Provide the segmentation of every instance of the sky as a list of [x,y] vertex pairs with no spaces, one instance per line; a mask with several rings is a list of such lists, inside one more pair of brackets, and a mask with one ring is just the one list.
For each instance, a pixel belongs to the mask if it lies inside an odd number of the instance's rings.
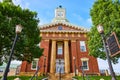
[[[93,5],[95,0],[13,0],[14,4],[19,5],[23,8],[27,8],[31,10],[32,11],[36,11],[38,14],[38,18],[40,19],[40,23],[39,23],[40,25],[45,24],[47,24],[51,22],[54,17],[54,10],[58,7],[60,6],[58,5],[62,5],[62,7],[66,9],[66,17],[69,21],[70,23],[90,29],[92,25],[92,23],[90,15],[90,9],[92,8],[92,4]],[[98,58],[99,69],[109,69],[107,61],[106,61],[99,59]],[[119,59],[119,63],[115,65],[113,65],[114,70],[115,72],[119,72],[120,74],[120,67],[119,69],[120,64],[120,60]],[[17,61],[13,61],[15,62],[11,62],[13,63],[17,63]]]
[[74,24],[85,27],[85,28],[89,28],[92,25],[90,16],[89,15],[90,8],[91,8],[94,1],[95,0],[86,0],[82,1],[78,0],[13,0],[15,4],[18,4],[16,5],[20,4],[22,8],[28,8],[33,11],[36,11],[38,14],[38,16],[40,20],[40,24],[50,23],[54,17],[54,10],[58,7],[60,6],[58,5],[62,5],[62,7],[66,9],[66,16],[70,23],[71,22],[73,24]]

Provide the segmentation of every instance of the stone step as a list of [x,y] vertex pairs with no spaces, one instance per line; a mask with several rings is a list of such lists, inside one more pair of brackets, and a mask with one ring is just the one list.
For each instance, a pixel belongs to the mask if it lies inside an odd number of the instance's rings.
[[49,74],[48,80],[73,80],[72,77],[74,75],[70,74],[61,74],[61,76],[60,78],[60,74]]

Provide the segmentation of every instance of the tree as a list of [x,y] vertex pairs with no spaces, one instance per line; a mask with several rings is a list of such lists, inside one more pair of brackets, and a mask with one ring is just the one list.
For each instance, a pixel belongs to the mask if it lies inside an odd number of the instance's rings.
[[[104,59],[106,59],[106,56],[105,55],[103,46],[101,37],[100,36],[100,35],[97,30],[97,26],[98,24],[102,24],[104,27],[105,37],[107,38],[111,33],[112,32],[116,32],[117,36],[119,40],[120,43],[120,25],[119,27],[120,23],[120,1],[118,0],[96,0],[93,6],[90,11],[90,13],[92,20],[93,25],[89,33],[88,34],[89,38],[88,43],[89,50],[91,52],[88,54],[95,56],[93,57],[98,57]],[[113,62],[117,62],[119,55],[115,57],[114,56]]]
[[15,27],[17,24],[21,24],[23,27],[22,33],[20,35],[15,46],[13,59],[21,60],[25,60],[30,61],[35,57],[39,57],[43,54],[42,53],[43,50],[39,48],[38,44],[39,44],[41,38],[39,36],[39,30],[37,26],[39,21],[37,17],[37,13],[29,10],[30,9],[23,9],[19,6],[14,5],[11,1],[12,0],[5,0],[2,2],[0,2],[0,64],[2,64],[2,59],[3,57],[6,58],[8,57],[10,52],[11,48],[15,35]]

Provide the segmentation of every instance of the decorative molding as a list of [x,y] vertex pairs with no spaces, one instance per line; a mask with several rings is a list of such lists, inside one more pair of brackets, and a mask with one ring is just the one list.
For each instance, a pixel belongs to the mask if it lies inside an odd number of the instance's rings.
[[71,42],[76,42],[76,40],[71,40]]
[[79,35],[78,33],[78,37],[81,37],[80,33]]
[[34,60],[39,60],[39,58],[34,58]]
[[50,34],[46,33],[46,37],[50,36],[48,35]]
[[55,33],[53,33],[52,36],[55,37]]
[[69,39],[65,39],[62,41],[69,41]]
[[68,37],[68,33],[67,34],[66,32],[65,37]]
[[85,57],[80,59],[82,60],[80,61],[88,61],[90,59]]
[[74,34],[72,32],[72,37],[74,37]]
[[63,34],[59,33],[59,37],[63,36],[61,35]]
[[47,28],[51,26],[59,25],[59,24],[67,26],[78,30],[86,32],[89,32],[89,30],[84,28],[80,26],[75,25],[68,22],[52,22],[52,23],[41,25],[39,27],[40,31],[43,31],[41,30]]
[[41,33],[79,33],[77,34],[82,33],[88,33],[85,31],[78,31],[66,30],[41,30]]
[[45,39],[44,41],[49,41],[49,39]]

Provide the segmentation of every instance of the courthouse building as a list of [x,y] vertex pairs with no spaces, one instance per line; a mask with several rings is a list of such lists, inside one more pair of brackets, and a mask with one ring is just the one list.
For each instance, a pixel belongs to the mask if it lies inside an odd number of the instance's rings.
[[88,30],[80,26],[75,25],[70,23],[66,18],[66,12],[65,8],[62,8],[62,6],[60,6],[55,9],[55,16],[51,23],[38,26],[40,27],[40,35],[42,38],[40,48],[42,48],[44,49],[43,54],[39,59],[33,59],[35,60],[31,63],[28,63],[25,61],[22,62],[21,67],[20,74],[23,75],[29,73],[33,74],[36,70],[38,65],[40,68],[39,73],[50,73],[55,74],[60,72],[63,74],[74,74],[74,73],[78,74],[82,73],[82,70],[84,70],[85,74],[98,75],[99,73],[98,63],[96,58],[93,57],[88,55],[89,51],[89,50],[87,46],[88,35],[87,37]]

